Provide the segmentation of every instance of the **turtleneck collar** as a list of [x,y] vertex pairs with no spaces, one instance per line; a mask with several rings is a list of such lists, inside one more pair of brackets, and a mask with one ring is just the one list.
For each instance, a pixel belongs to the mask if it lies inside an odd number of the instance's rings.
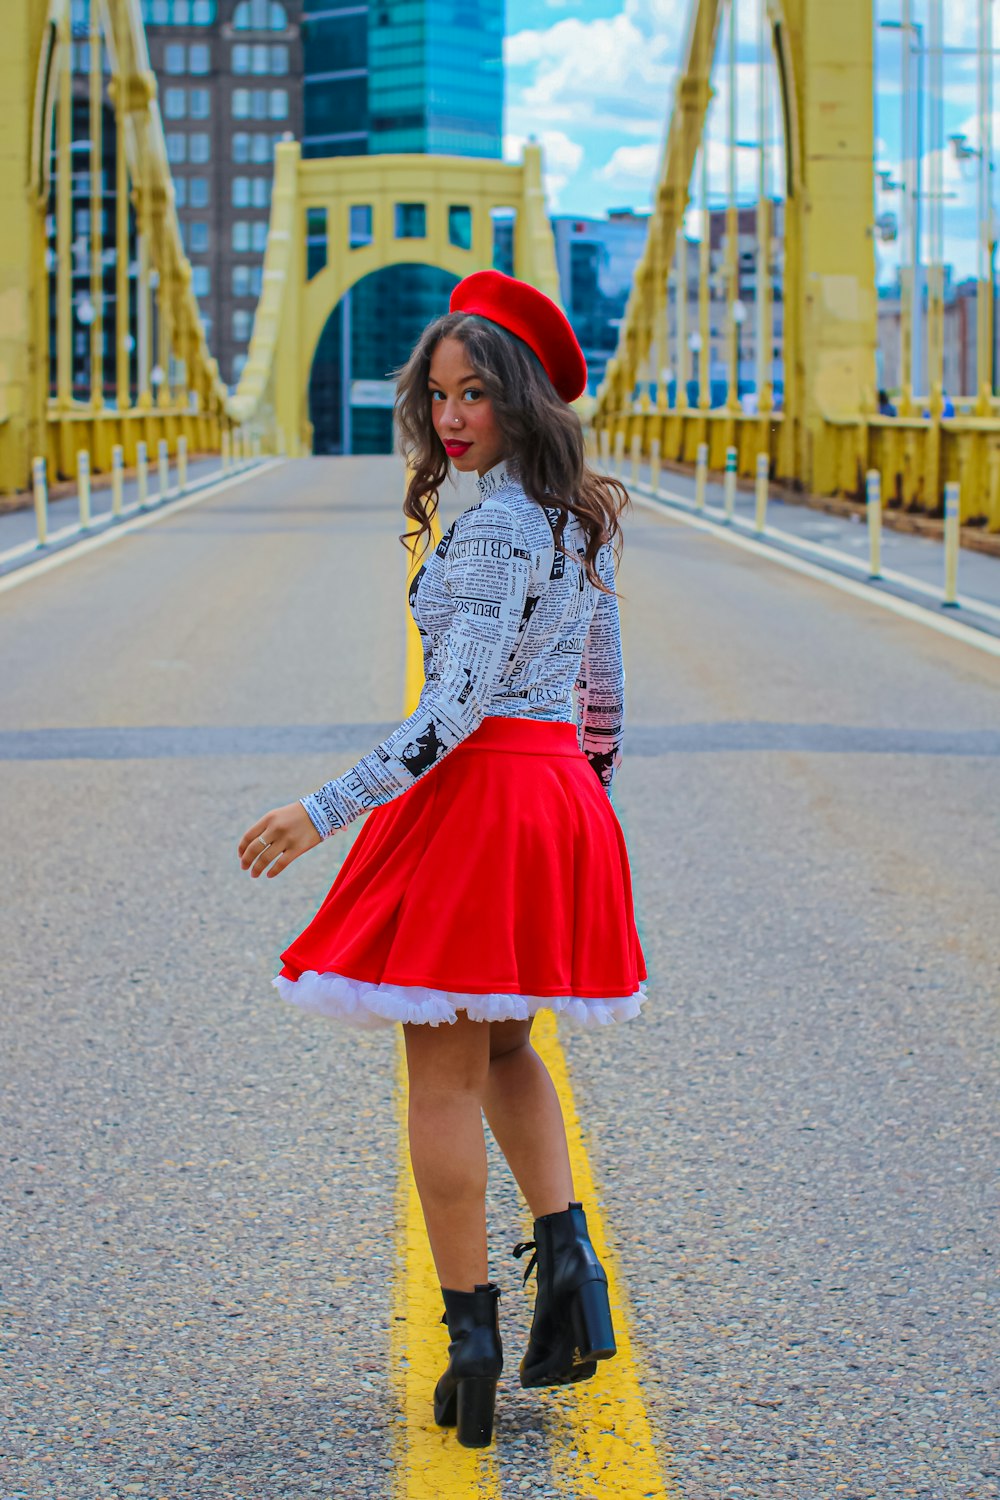
[[508,459],[502,459],[481,476],[477,476],[476,483],[480,497],[484,500],[495,494],[503,487],[514,481],[515,477],[515,471],[512,461]]

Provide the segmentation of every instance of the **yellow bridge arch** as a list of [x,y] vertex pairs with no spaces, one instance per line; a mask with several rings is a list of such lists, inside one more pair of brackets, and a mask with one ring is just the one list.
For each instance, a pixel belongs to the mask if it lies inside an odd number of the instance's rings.
[[[441,269],[459,278],[493,264],[493,210],[514,209],[514,274],[560,301],[554,241],[544,199],[541,148],[527,143],[520,164],[475,158],[404,154],[304,159],[295,140],[277,146],[272,214],[263,274],[263,286],[247,360],[233,403],[238,420],[274,420],[289,455],[311,451],[308,386],[314,355],[326,322],[347,291],[371,273],[397,264],[421,264]],[[321,226],[325,243],[325,265],[308,276],[307,237]],[[363,243],[351,243],[351,208],[369,211],[371,228]],[[454,211],[458,210],[469,232],[454,233]],[[399,212],[409,216],[411,233],[400,233]]]

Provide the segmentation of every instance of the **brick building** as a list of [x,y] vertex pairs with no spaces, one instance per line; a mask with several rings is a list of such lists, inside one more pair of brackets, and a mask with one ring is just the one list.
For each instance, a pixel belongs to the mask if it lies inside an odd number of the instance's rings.
[[274,146],[288,133],[299,139],[302,133],[301,0],[141,0],[151,63],[158,81],[160,105],[184,246],[193,267],[193,285],[206,327],[209,347],[219,362],[221,376],[232,388],[242,371],[261,284],[270,207]]

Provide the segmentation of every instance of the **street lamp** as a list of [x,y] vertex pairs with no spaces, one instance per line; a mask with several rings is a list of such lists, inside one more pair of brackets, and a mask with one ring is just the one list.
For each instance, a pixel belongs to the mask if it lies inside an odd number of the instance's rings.
[[742,329],[747,317],[748,310],[746,304],[738,298],[733,301],[731,308],[731,314],[735,328],[736,352],[736,390],[737,400],[739,400],[741,360],[742,356],[741,342]]
[[703,346],[701,333],[696,330],[691,332],[688,339],[688,347],[693,357],[694,365],[692,374],[693,382],[696,386],[700,386],[701,368],[700,358]]

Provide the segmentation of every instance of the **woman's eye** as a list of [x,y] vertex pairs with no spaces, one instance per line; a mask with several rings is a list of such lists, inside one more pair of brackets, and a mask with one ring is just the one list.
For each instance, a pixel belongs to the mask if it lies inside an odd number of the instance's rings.
[[436,390],[431,391],[431,397],[432,403],[437,400],[438,396],[443,398],[443,392]]
[[465,397],[472,397],[474,400],[479,398],[482,394],[482,392],[475,388],[467,388],[464,393]]

